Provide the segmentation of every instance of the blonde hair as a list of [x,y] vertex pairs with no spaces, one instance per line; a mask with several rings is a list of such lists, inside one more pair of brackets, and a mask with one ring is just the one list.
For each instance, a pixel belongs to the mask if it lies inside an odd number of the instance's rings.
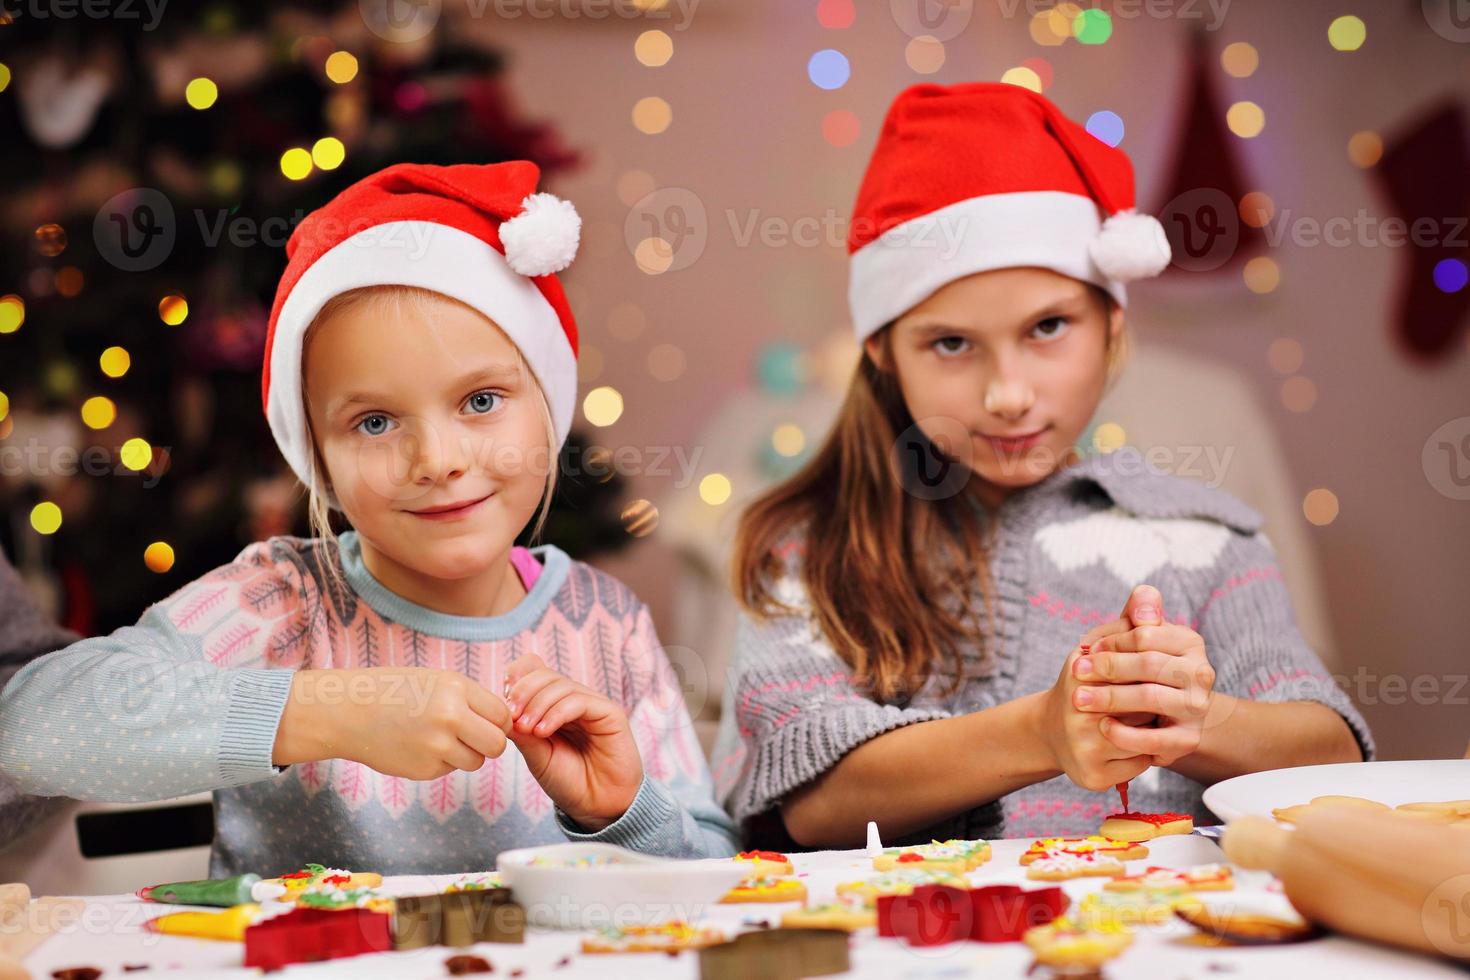
[[[412,304],[414,311],[433,328],[436,321],[434,302],[455,303],[472,310],[469,306],[447,295],[419,287],[395,284],[360,287],[338,294],[327,301],[308,326],[303,339],[302,376],[303,401],[307,403],[306,422],[311,449],[309,462],[310,482],[305,485],[308,518],[314,535],[326,542],[336,545],[336,534],[331,525],[331,508],[329,480],[311,426],[308,395],[305,380],[306,349],[316,328],[333,317],[363,304],[377,304],[385,317],[401,320],[404,303]],[[559,467],[555,449],[557,442],[555,425],[544,390],[517,346],[516,358],[521,384],[532,386],[537,394],[536,403],[541,412],[549,456],[546,481],[532,526],[531,537],[537,540],[544,528],[556,484]]]

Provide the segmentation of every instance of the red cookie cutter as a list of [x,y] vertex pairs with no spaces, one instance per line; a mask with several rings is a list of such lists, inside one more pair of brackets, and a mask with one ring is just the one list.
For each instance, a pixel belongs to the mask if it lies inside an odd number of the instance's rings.
[[338,910],[299,908],[285,914],[267,919],[245,930],[244,966],[273,970],[292,964],[343,958],[371,952],[389,951],[393,948],[390,932],[390,916],[385,913],[357,908]]
[[971,938],[980,942],[1006,942],[1019,941],[1028,929],[1051,922],[1066,910],[1070,901],[1061,887],[1027,890],[1015,885],[992,885],[970,891],[973,907],[973,929]]
[[968,939],[972,934],[974,913],[970,891],[949,885],[918,885],[911,894],[880,896],[877,901],[878,932],[880,936],[903,938],[912,946],[935,946]]

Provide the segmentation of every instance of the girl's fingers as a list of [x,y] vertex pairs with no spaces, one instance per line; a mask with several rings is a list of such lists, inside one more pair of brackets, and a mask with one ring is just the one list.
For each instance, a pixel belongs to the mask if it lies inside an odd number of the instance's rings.
[[515,724],[519,730],[540,735],[536,728],[547,710],[556,703],[576,691],[575,686],[568,680],[557,675],[557,679],[543,687],[534,695],[517,716]]
[[506,698],[512,721],[518,721],[534,698],[548,685],[565,680],[563,676],[548,669],[541,669],[525,675],[510,686]]
[[463,720],[457,733],[459,740],[474,751],[487,758],[497,758],[504,752],[506,741],[505,731],[480,714],[473,714]]
[[565,725],[584,717],[591,705],[591,698],[580,692],[572,692],[547,709],[541,719],[535,726],[532,733],[538,737],[547,738],[554,734]]
[[1172,718],[1188,717],[1197,711],[1183,691],[1153,683],[1080,685],[1073,694],[1073,704],[1079,711],[1109,714],[1123,714],[1133,712],[1145,712]]
[[509,707],[503,699],[478,684],[472,684],[466,688],[466,700],[472,712],[503,732],[509,729],[512,721]]
[[1080,643],[1095,643],[1104,637],[1126,632],[1131,628],[1131,624],[1125,619],[1120,618],[1095,626],[1082,636]]
[[485,763],[485,756],[481,754],[462,742],[456,741],[445,754],[443,761],[465,772],[477,772]]
[[1177,758],[1191,750],[1190,744],[1191,740],[1197,743],[1197,736],[1193,736],[1188,730],[1178,726],[1163,728],[1136,728],[1119,724],[1112,719],[1104,719],[1100,729],[1104,737],[1121,751],[1153,757]]
[[1176,624],[1141,626],[1107,636],[1093,644],[1093,652],[1106,651],[1130,652],[1134,653],[1152,650],[1174,655],[1180,655],[1204,644],[1199,634],[1188,627]]
[[1074,666],[1073,675],[1085,683],[1131,683],[1150,682],[1176,688],[1186,687],[1191,676],[1183,658],[1153,650],[1134,653],[1121,653],[1113,651],[1101,651],[1079,658]]
[[507,670],[505,686],[507,693],[515,683],[528,674],[538,670],[546,669],[546,664],[540,658],[533,654],[528,654],[511,663]]

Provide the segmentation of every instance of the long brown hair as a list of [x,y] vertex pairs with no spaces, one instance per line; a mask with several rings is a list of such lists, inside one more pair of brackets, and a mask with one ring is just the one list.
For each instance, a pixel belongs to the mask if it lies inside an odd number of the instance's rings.
[[[892,365],[892,324],[878,335],[881,365],[865,354],[858,365],[834,427],[816,454],[794,475],[756,500],[741,517],[734,547],[734,589],[741,606],[758,620],[799,611],[777,598],[777,583],[783,572],[783,548],[799,534],[805,549],[797,563],[812,615],[839,657],[851,667],[854,683],[879,702],[905,702],[948,663],[946,692],[954,692],[965,679],[966,650],[979,648],[984,665],[993,618],[993,590],[988,559],[991,531],[964,463],[941,488],[914,471],[943,458],[911,418]],[[1128,353],[1127,331],[1107,332],[1105,352],[1109,384],[1117,378]],[[1105,291],[1093,286],[1093,293],[1111,314],[1114,303]]]
[[[982,625],[972,600],[977,580],[987,609],[991,594],[982,514],[969,492],[922,496],[905,491],[903,467],[911,465],[900,439],[927,455],[930,448],[909,414],[895,375],[862,356],[835,425],[819,450],[796,474],[758,499],[741,517],[735,544],[735,590],[742,605],[758,619],[793,612],[773,593],[783,565],[779,550],[796,531],[805,539],[800,574],[818,624],[840,657],[852,668],[855,682],[881,701],[903,700],[915,693],[944,661],[953,662],[949,690],[961,683],[965,646],[979,641]],[[891,326],[879,338],[886,363],[891,363]]]

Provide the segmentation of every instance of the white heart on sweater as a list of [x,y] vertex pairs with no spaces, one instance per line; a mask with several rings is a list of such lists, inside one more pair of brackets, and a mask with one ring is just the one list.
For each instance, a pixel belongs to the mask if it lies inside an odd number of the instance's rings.
[[1231,535],[1229,527],[1216,522],[1192,518],[1168,519],[1140,518],[1115,507],[1080,519],[1044,525],[1033,536],[1051,561],[1060,571],[1069,571],[1101,561],[1124,584],[1132,586],[1140,583],[1165,564],[1187,569],[1207,568],[1217,561]]

